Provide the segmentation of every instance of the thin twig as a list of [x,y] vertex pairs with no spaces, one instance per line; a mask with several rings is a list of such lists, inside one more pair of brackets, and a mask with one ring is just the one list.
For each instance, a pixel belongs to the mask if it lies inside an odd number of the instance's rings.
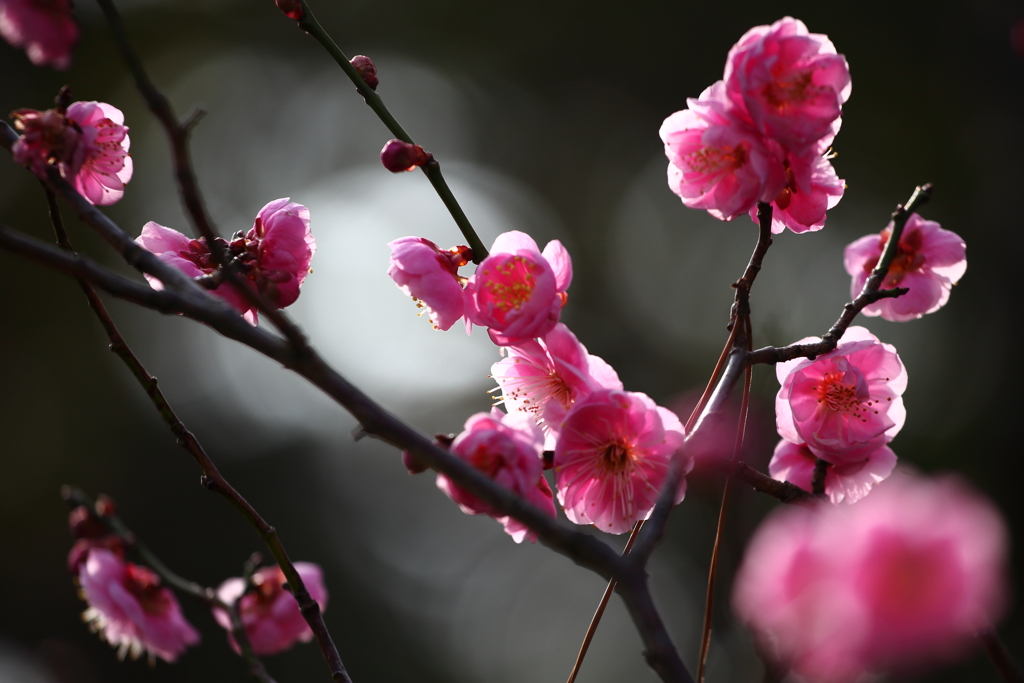
[[[174,572],[155,555],[149,548],[139,541],[137,536],[129,529],[117,515],[111,514],[95,515],[96,519],[106,526],[108,530],[117,535],[126,545],[137,553],[147,565],[157,573],[165,583],[199,601],[209,608],[222,611],[229,616],[232,627],[231,632],[238,646],[242,657],[248,665],[251,677],[262,683],[275,683],[261,661],[256,655],[235,604],[230,604],[219,598],[213,589],[185,579]],[[66,486],[62,488],[62,496],[71,507],[84,506],[93,511],[95,510],[95,502],[79,489]],[[63,229],[55,224],[55,228],[60,235]],[[63,247],[70,248],[64,239]]]
[[754,364],[783,362],[797,358],[814,358],[835,349],[846,330],[863,308],[884,298],[897,297],[907,293],[909,289],[900,287],[884,290],[880,288],[897,253],[902,232],[909,217],[931,197],[932,185],[928,183],[917,187],[905,206],[899,205],[892,215],[893,228],[881,257],[856,298],[845,305],[841,316],[820,341],[804,344],[795,344],[783,347],[767,347],[751,352],[748,356],[748,363]]
[[[296,20],[299,28],[314,38],[323,47],[342,69],[355,86],[366,103],[396,138],[410,144],[415,144],[411,137],[388,109],[379,95],[369,87],[347,57],[316,19],[305,2],[302,2],[302,17]],[[438,162],[432,155],[430,161],[421,167],[462,233],[473,253],[473,262],[478,264],[489,254],[445,180]]]

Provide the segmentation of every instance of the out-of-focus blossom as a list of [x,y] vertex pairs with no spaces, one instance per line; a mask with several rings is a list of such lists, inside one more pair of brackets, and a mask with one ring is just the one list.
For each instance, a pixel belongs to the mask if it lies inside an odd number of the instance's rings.
[[98,548],[109,550],[119,557],[124,557],[125,543],[119,535],[110,532],[105,523],[98,518],[94,511],[83,505],[78,505],[69,514],[69,527],[75,542],[68,556],[67,563],[69,571],[74,575],[78,575],[91,550]]
[[765,652],[811,683],[852,683],[868,672],[918,669],[935,662],[953,659],[974,646],[975,634],[1001,616],[1006,600],[1006,529],[995,508],[956,479],[918,480],[898,475],[855,506],[779,509],[763,524],[752,539],[736,579],[733,601],[739,616],[750,625]]
[[[905,321],[919,318],[940,308],[948,301],[952,286],[958,282],[966,270],[966,244],[956,233],[941,228],[937,222],[925,220],[915,213],[909,217],[897,247],[897,252],[881,288],[908,287],[910,292],[899,297],[883,299],[864,308],[862,312],[869,316],[881,316],[890,321]],[[850,244],[845,248],[844,262],[847,272],[853,277],[851,287],[852,296],[856,297],[879,260],[892,232],[892,222],[878,235],[867,235]]]
[[[315,250],[315,241],[310,230],[308,208],[283,198],[268,203],[258,214],[251,229],[247,233],[237,232],[231,242],[221,240],[228,256],[241,268],[244,285],[258,291],[273,305],[282,308],[294,302],[309,271],[310,262]],[[163,261],[191,277],[220,276],[205,238],[191,239],[176,231],[151,221],[145,225],[136,243],[155,254]],[[235,287],[217,280],[212,283],[212,293],[223,299],[242,314],[252,324],[257,324],[257,311]],[[164,286],[158,279],[147,274],[147,279],[156,290]]]
[[772,202],[786,186],[787,178],[782,163],[770,149],[760,134],[746,125],[735,116],[726,95],[723,82],[719,81],[705,90],[698,99],[687,99],[688,108],[673,114],[664,121],[659,132],[669,161],[668,172],[669,186],[689,208],[705,209],[720,220],[730,220],[751,210],[759,202]]
[[622,390],[623,386],[614,369],[599,357],[588,354],[586,349],[563,323],[559,323],[542,339],[524,341],[508,348],[508,356],[492,366],[491,372],[502,393],[502,401],[509,413],[521,412],[531,414],[545,432],[545,450],[553,450],[560,425],[574,402],[601,388]]
[[[556,515],[552,493],[543,475],[543,435],[539,427],[530,416],[520,413],[506,414],[494,407],[490,413],[478,413],[468,418],[464,428],[451,445],[451,452],[477,469],[500,485],[521,497],[552,517]],[[436,480],[438,488],[455,501],[466,514],[486,514],[495,518],[517,544],[528,538],[532,543],[537,538],[526,526],[511,517],[499,515],[489,505],[439,473]]]
[[[907,414],[901,396],[907,385],[907,374],[893,346],[881,342],[864,328],[855,326],[848,329],[836,349],[813,360],[799,359],[777,364],[777,374],[781,387],[776,398],[776,424],[780,436],[793,443],[805,443],[815,456],[835,464],[849,464],[863,461],[891,440],[902,427]],[[800,342],[817,341],[815,337]]]
[[[807,153],[799,156],[781,151],[785,155],[784,164],[787,180],[786,185],[771,203],[773,210],[772,232],[778,234],[788,228],[796,234],[820,230],[824,225],[827,211],[833,208],[841,199],[845,190],[845,183],[836,173],[827,154],[828,144],[823,143]],[[756,205],[749,212],[754,222],[758,222]]]
[[489,327],[488,333],[492,341],[499,346],[507,346],[546,335],[558,322],[572,276],[571,257],[558,240],[548,242],[542,254],[533,239],[518,230],[499,234],[486,258],[469,279],[464,294],[466,316],[472,324]]
[[398,173],[412,170],[427,163],[431,157],[419,145],[407,143],[393,138],[385,144],[380,155],[381,161],[385,168],[394,173]]
[[729,99],[739,112],[745,112],[763,135],[782,144],[786,149],[800,155],[810,152],[820,140],[833,133],[833,124],[840,117],[842,104],[848,99],[851,89],[850,73],[845,58],[837,53],[831,41],[823,34],[811,34],[801,20],[785,17],[770,26],[760,26],[750,29],[729,52],[725,73],[725,89]]
[[463,287],[467,279],[459,275],[458,269],[469,262],[470,249],[464,245],[443,251],[432,241],[419,237],[403,237],[388,243],[391,253],[388,274],[402,292],[413,298],[417,306],[426,308],[428,319],[435,329],[447,330],[464,315]]
[[357,55],[349,61],[363,79],[367,86],[375,91],[379,83],[375,66],[371,58],[364,55]]
[[80,131],[80,141],[84,148],[84,157],[80,170],[74,175],[73,183],[78,191],[91,202],[98,205],[110,205],[120,200],[124,193],[124,185],[131,179],[133,172],[133,162],[128,153],[130,142],[122,111],[106,103],[92,101],[88,102],[75,102],[68,107],[66,116]]
[[[875,485],[890,476],[897,462],[897,455],[887,446],[883,446],[862,460],[829,465],[826,471],[824,492],[833,503],[854,503],[865,497]],[[797,444],[781,439],[769,464],[769,474],[775,479],[791,483],[807,491],[811,492],[815,466],[818,459],[805,444]]]
[[159,577],[149,569],[125,561],[109,550],[93,547],[81,567],[78,576],[83,596],[89,605],[82,618],[89,623],[91,628],[118,650],[119,657],[131,656],[135,660],[147,651],[151,660],[158,657],[172,663],[189,646],[199,642],[199,634],[185,619],[175,596],[168,588],[162,586]]
[[[297,641],[309,642],[314,635],[302,615],[297,601],[292,593],[285,589],[286,578],[279,566],[257,568],[251,578],[252,588],[246,592],[246,581],[240,577],[233,577],[223,582],[217,591],[217,596],[226,604],[235,605],[255,655],[266,655],[278,653],[291,648]],[[294,565],[313,600],[317,602],[322,612],[326,609],[328,594],[324,585],[322,571],[317,564],[296,561]],[[230,617],[223,610],[214,609],[213,613],[218,623],[228,631],[229,642],[235,651],[240,651],[232,632]]]
[[79,38],[79,28],[71,12],[73,4],[68,0],[0,0],[0,35],[16,48],[24,48],[31,62],[38,66],[48,65],[61,70],[68,68],[71,62],[71,52]]
[[[684,440],[684,428],[674,413],[657,405],[645,394],[608,389],[594,391],[574,405],[563,422],[555,448],[554,465],[558,497],[570,521],[579,524],[593,524],[602,531],[619,534],[630,530],[636,522],[649,516],[656,502],[672,458]],[[681,478],[675,502],[681,501],[685,493],[685,478]],[[683,470],[685,474],[692,466],[692,459]]]

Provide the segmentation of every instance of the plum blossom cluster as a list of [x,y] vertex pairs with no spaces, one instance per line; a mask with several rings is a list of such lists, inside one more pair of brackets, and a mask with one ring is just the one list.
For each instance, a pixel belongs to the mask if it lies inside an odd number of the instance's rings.
[[763,652],[810,683],[854,683],[866,675],[895,670],[912,672],[938,662],[949,661],[972,647],[975,634],[1001,616],[1006,600],[1006,528],[993,506],[957,479],[918,479],[903,474],[883,484],[872,496],[850,508],[827,506],[813,510],[796,507],[777,510],[753,536],[736,579],[733,600],[737,613],[751,627]]
[[[558,500],[571,522],[594,525],[609,533],[623,533],[650,514],[685,432],[678,418],[643,394],[625,391],[614,369],[598,357],[590,354],[560,318],[572,277],[571,257],[559,241],[551,241],[542,252],[532,238],[516,230],[498,236],[489,254],[469,277],[458,274],[473,256],[465,246],[444,250],[425,238],[406,237],[391,242],[390,278],[428,312],[434,328],[446,330],[462,318],[468,331],[475,325],[487,328],[488,337],[508,355],[490,369],[508,414],[497,410],[472,416],[449,448],[455,454],[554,517],[555,513],[551,490],[543,475],[543,451],[551,452]],[[471,515],[480,512],[497,517],[514,540],[534,539],[519,522],[498,515],[440,474],[437,485]],[[675,499],[681,502],[686,488],[682,479]]]
[[778,233],[787,228],[796,233],[818,230],[824,225],[826,212],[840,201],[845,186],[832,167],[828,151],[841,123],[841,108],[850,95],[851,83],[847,62],[825,35],[810,33],[802,22],[788,16],[770,25],[751,28],[729,52],[723,79],[706,88],[699,98],[687,100],[688,108],[668,116],[659,131],[669,160],[668,185],[688,207],[707,210],[713,217],[728,221],[747,213],[756,221],[757,203],[769,203],[773,208],[772,232]]
[[[199,642],[199,633],[185,618],[175,595],[152,569],[125,560],[130,544],[109,529],[107,520],[113,513],[113,502],[102,495],[93,508],[80,504],[69,514],[69,525],[75,542],[68,558],[68,565],[80,588],[81,597],[89,605],[82,616],[91,628],[118,650],[118,656],[136,659],[147,653],[151,662],[158,658],[172,663],[190,646]],[[262,656],[286,651],[298,642],[309,642],[314,636],[301,613],[296,598],[285,588],[286,578],[279,566],[252,569],[247,578],[235,577],[225,580],[215,593],[219,600],[237,611],[254,654]],[[294,566],[310,594],[322,611],[326,608],[328,596],[321,568],[314,563],[296,562]],[[230,645],[237,653],[241,650],[234,637],[230,615],[215,605],[212,617],[227,631]]]
[[[310,271],[310,263],[316,247],[310,228],[309,212],[306,207],[283,198],[269,203],[259,211],[250,230],[237,232],[230,241],[217,238],[220,245],[243,276],[244,286],[261,295],[271,304],[281,309],[297,301],[301,285]],[[151,221],[145,225],[136,243],[157,255],[161,260],[200,282],[242,314],[254,326],[258,321],[257,309],[244,294],[223,280],[223,274],[204,238],[190,239],[181,233]],[[162,289],[163,283],[148,274],[147,278],[153,288]]]
[[72,50],[79,38],[78,25],[71,13],[72,0],[0,0],[0,35],[16,48],[24,48],[31,62],[38,66],[48,65],[63,70],[70,66]]
[[110,205],[120,200],[124,193],[125,184],[132,178],[133,164],[129,152],[130,141],[122,112],[110,104],[94,102],[76,102],[64,109],[60,107],[43,111],[21,108],[11,114],[15,128],[23,134],[14,144],[12,150],[15,161],[24,165],[40,178],[45,180],[47,167],[54,166],[91,204]]

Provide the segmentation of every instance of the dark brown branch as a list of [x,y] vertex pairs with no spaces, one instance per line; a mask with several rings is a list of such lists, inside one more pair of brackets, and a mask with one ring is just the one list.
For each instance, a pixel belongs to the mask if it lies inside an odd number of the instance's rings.
[[[101,523],[111,532],[117,535],[126,545],[137,553],[150,568],[157,572],[165,583],[199,601],[209,608],[221,610],[228,615],[232,626],[231,630],[243,658],[249,666],[249,674],[260,683],[275,683],[261,661],[255,654],[248,636],[235,604],[229,604],[220,599],[213,589],[183,578],[176,574],[142,543],[117,515],[110,513],[94,516]],[[72,507],[84,506],[95,512],[95,502],[79,489],[64,485],[62,489],[62,498]],[[63,232],[63,228],[55,222],[54,226],[59,235]]]
[[649,588],[646,572],[642,570],[629,572],[628,578],[619,581],[616,589],[628,609],[644,645],[644,657],[650,667],[665,681],[674,681],[680,683],[694,683],[690,675],[671,640],[654,604]]
[[884,290],[880,289],[898,249],[898,244],[907,220],[916,210],[930,198],[932,187],[930,183],[916,188],[906,207],[899,205],[892,215],[893,228],[881,257],[856,298],[845,305],[842,315],[819,342],[791,345],[784,347],[765,347],[749,354],[748,363],[754,364],[783,362],[797,358],[807,358],[811,359],[835,349],[846,330],[863,308],[883,298],[897,297],[907,293],[909,289],[900,287]]
[[188,136],[200,117],[193,115],[183,123],[179,122],[169,101],[152,82],[130,40],[122,19],[112,0],[97,0],[113,33],[114,41],[131,73],[136,86],[151,112],[161,122],[170,143],[175,177],[182,202],[196,232],[205,239],[215,263],[220,266],[226,281],[290,340],[297,349],[306,349],[307,341],[299,328],[279,309],[268,303],[260,294],[245,286],[235,269],[230,265],[226,248],[218,241],[215,227],[206,209],[192,165]]
[[830,463],[821,459],[817,459],[812,476],[812,493],[817,496],[825,496],[825,491],[826,477]]

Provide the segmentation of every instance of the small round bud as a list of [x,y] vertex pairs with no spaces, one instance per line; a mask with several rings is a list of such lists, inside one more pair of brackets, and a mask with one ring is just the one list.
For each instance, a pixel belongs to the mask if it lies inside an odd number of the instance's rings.
[[381,152],[381,161],[385,168],[394,173],[412,170],[427,163],[430,157],[420,146],[407,143],[393,138],[384,147]]
[[304,19],[304,10],[300,0],[275,0],[277,7],[288,17],[297,21]]
[[376,74],[376,68],[371,58],[363,55],[357,55],[349,61],[362,78],[368,87],[375,91],[379,82]]
[[105,494],[99,494],[95,503],[95,508],[96,514],[100,517],[108,517],[114,515],[116,512],[116,506],[113,498]]

